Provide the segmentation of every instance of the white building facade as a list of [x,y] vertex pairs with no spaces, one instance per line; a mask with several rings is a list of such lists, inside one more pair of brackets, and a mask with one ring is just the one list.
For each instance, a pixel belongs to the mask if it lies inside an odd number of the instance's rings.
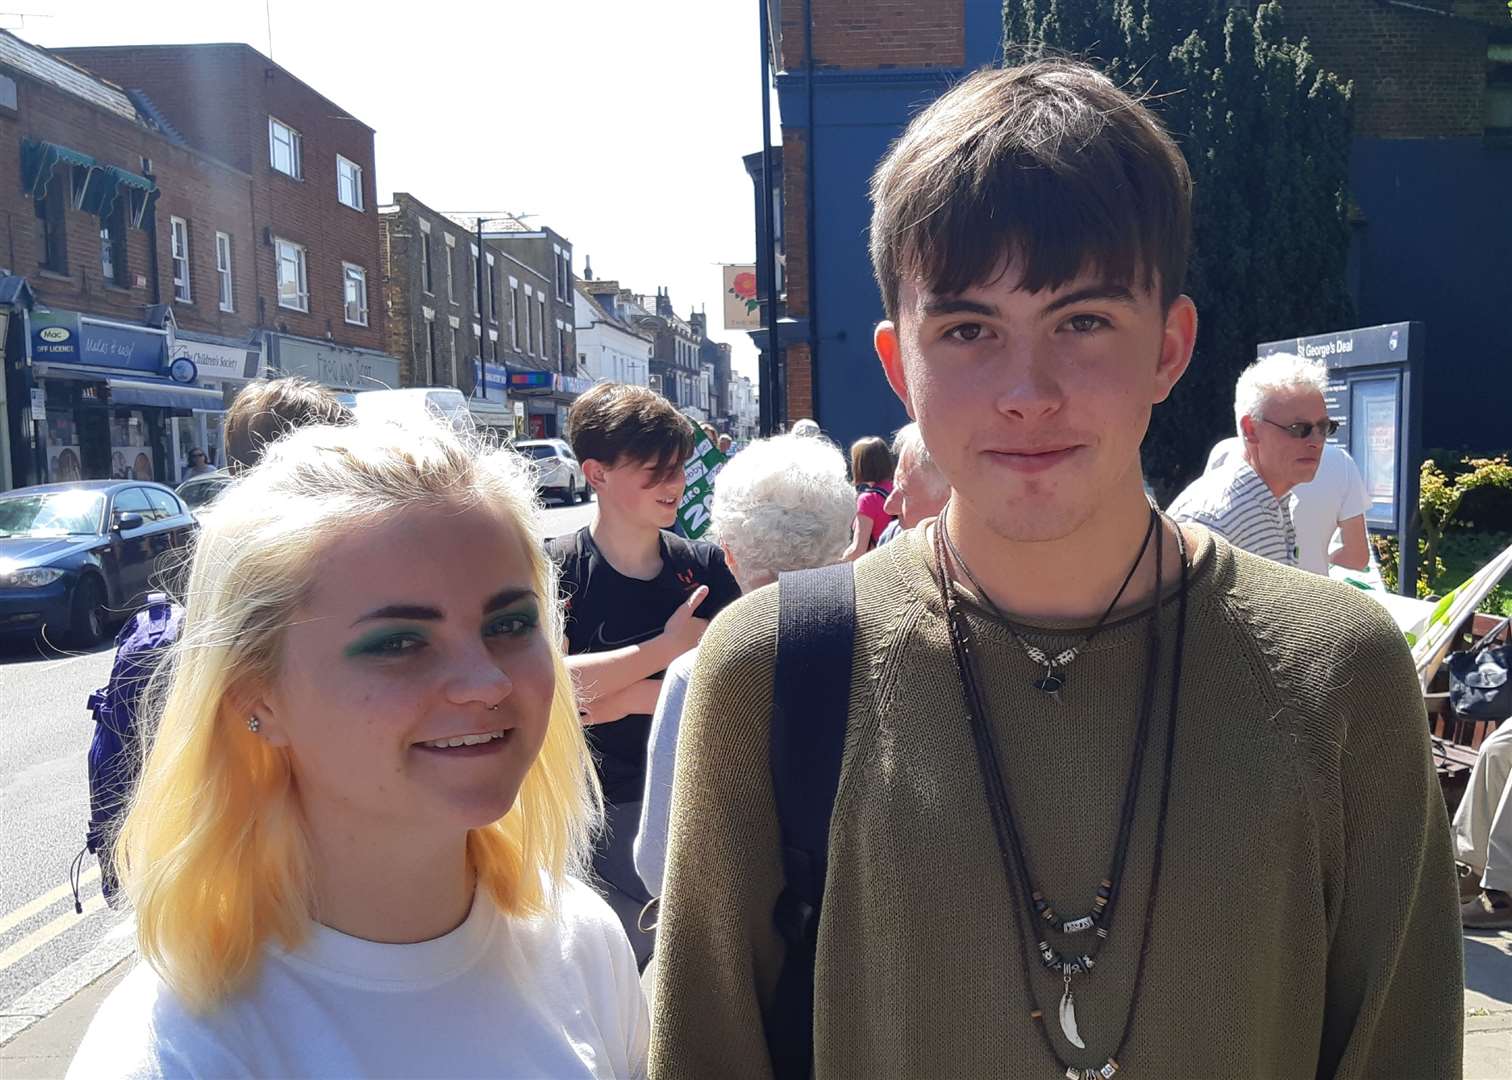
[[577,283],[574,289],[576,341],[580,374],[595,381],[609,381],[649,387],[650,363],[654,348],[653,339],[638,332],[606,309]]

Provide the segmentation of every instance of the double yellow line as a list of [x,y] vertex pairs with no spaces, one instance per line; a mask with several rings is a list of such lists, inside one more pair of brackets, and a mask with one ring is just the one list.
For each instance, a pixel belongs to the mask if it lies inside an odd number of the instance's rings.
[[[33,952],[78,924],[84,917],[104,909],[106,904],[102,893],[97,893],[84,902],[82,915],[70,909],[60,916],[43,925],[17,941],[0,953],[0,973],[25,958]],[[72,885],[64,884],[0,917],[0,936],[60,901],[72,896]],[[87,886],[95,882],[100,876],[99,867],[90,867],[81,877],[79,884],[81,896]]]

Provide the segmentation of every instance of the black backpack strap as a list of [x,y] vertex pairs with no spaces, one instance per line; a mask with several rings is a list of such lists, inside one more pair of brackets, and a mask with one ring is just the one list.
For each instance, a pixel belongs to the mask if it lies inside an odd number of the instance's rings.
[[813,1052],[814,975],[819,917],[826,877],[829,829],[841,771],[847,725],[855,630],[855,589],[852,563],[782,574],[778,586],[778,631],[770,754],[785,884],[774,910],[774,922],[786,945],[786,955],[765,1027],[774,1076],[779,1080],[810,1077]]

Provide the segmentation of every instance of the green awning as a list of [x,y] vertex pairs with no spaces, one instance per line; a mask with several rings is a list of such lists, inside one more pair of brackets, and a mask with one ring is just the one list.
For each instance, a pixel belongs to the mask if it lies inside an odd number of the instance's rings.
[[144,192],[150,192],[156,190],[155,184],[147,178],[110,165],[106,170],[115,178],[117,183],[124,186],[136,188]]
[[62,145],[30,139],[22,139],[22,173],[23,185],[33,198],[44,196],[58,164],[95,169],[99,167],[97,161],[91,156]]
[[80,206],[85,211],[106,218],[112,213],[116,200],[123,195],[122,189],[132,189],[144,194],[130,206],[128,216],[133,227],[140,227],[144,212],[157,191],[155,184],[146,178],[113,166],[103,166],[93,172]]

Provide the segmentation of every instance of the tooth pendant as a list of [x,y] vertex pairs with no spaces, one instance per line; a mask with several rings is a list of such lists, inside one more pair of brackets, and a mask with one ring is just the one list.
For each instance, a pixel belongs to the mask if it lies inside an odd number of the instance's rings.
[[1085,1045],[1079,1033],[1074,1008],[1074,996],[1071,986],[1071,979],[1069,975],[1064,977],[1065,988],[1059,1009],[1059,1017],[1063,1032],[1068,1042],[1079,1049],[1085,1049]]

